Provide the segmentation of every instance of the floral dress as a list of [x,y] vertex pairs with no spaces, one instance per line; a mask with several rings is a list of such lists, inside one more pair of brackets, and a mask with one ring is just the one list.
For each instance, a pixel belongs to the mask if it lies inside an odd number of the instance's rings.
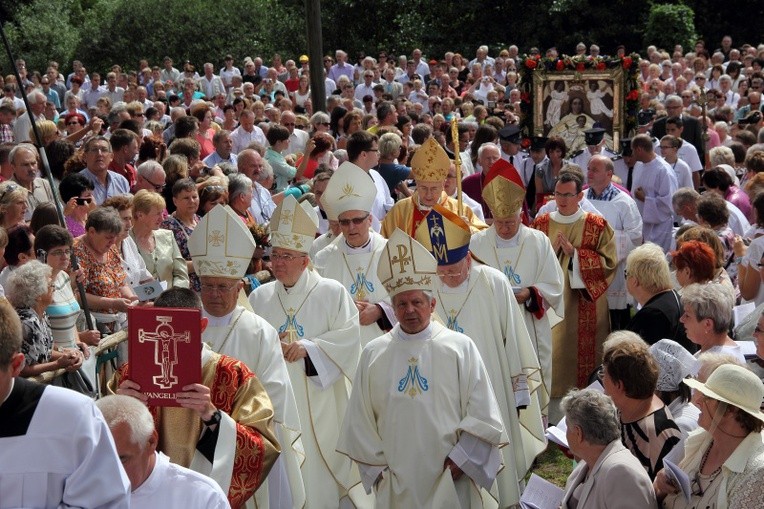
[[[182,256],[187,262],[192,260],[188,246],[188,241],[194,230],[184,224],[173,215],[168,215],[163,221],[160,226],[162,229],[166,229],[172,232],[180,250]],[[196,273],[190,273],[189,277],[191,284],[191,288],[198,293],[201,291],[201,283],[199,278]],[[195,214],[195,220],[198,224],[201,218]]]
[[[122,296],[120,291],[126,280],[126,273],[122,266],[120,257],[116,247],[112,247],[107,253],[105,262],[99,261],[85,245],[83,237],[75,239],[73,247],[84,275],[86,293],[100,297],[113,298],[118,298]],[[105,309],[107,310],[93,310],[114,314],[115,310]]]
[[17,312],[21,321],[23,338],[21,350],[25,357],[26,365],[30,366],[42,363],[49,362],[53,343],[52,333],[44,317],[41,319],[33,309],[29,308],[18,308]]

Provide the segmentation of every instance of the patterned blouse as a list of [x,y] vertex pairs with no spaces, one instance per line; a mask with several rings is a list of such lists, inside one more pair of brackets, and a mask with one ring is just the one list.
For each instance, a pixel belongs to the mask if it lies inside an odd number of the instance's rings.
[[[168,215],[161,224],[160,228],[168,230],[172,232],[180,250],[182,256],[187,262],[192,260],[188,246],[188,241],[194,230],[184,224],[173,215]],[[194,273],[190,273],[189,277],[191,284],[191,288],[198,293],[201,291],[201,285],[199,277]],[[197,223],[202,219],[197,215],[194,216]]]
[[[105,262],[99,261],[85,245],[84,236],[75,239],[73,246],[74,252],[78,258],[84,276],[86,292],[92,295],[109,298],[118,298],[122,296],[120,290],[126,281],[126,274],[122,266],[120,257],[116,247],[112,247],[107,253]],[[93,309],[98,312],[115,313],[113,309]]]
[[42,363],[49,362],[53,343],[52,333],[44,315],[41,319],[35,311],[30,308],[18,308],[17,312],[21,321],[23,337],[23,341],[21,346],[21,350],[25,357],[26,364],[30,366]]

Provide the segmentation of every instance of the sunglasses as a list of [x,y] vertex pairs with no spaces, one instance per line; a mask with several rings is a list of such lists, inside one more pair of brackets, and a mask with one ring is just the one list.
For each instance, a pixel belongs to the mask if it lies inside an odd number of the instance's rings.
[[366,214],[364,217],[360,217],[348,219],[339,219],[338,221],[341,226],[350,226],[351,222],[354,225],[358,226],[362,224],[368,218],[370,214]]

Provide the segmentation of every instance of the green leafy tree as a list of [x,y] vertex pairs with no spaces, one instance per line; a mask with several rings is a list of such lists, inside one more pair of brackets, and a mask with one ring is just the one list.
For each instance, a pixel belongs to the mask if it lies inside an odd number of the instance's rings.
[[694,22],[694,12],[691,7],[682,4],[672,5],[657,4],[651,7],[648,21],[644,36],[644,42],[645,46],[652,44],[658,47],[671,51],[676,44],[681,44],[686,51],[690,51],[697,37]]
[[[48,61],[54,60],[65,66],[73,59],[79,39],[78,21],[81,16],[80,3],[76,0],[35,0],[29,3],[18,7],[12,22],[3,24],[15,58],[23,58],[26,62],[28,70],[36,70],[45,73]],[[3,58],[3,69],[10,69],[9,64]]]

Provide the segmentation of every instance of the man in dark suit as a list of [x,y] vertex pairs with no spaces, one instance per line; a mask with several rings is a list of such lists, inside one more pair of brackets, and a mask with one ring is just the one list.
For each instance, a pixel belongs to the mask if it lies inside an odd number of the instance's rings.
[[659,119],[654,122],[651,132],[652,136],[659,139],[666,135],[666,122],[667,118],[677,116],[682,118],[684,128],[681,134],[681,138],[693,145],[697,150],[702,163],[705,163],[705,157],[702,127],[699,120],[682,112],[683,108],[682,98],[677,95],[670,95],[665,101],[665,105],[667,112],[667,116]]

